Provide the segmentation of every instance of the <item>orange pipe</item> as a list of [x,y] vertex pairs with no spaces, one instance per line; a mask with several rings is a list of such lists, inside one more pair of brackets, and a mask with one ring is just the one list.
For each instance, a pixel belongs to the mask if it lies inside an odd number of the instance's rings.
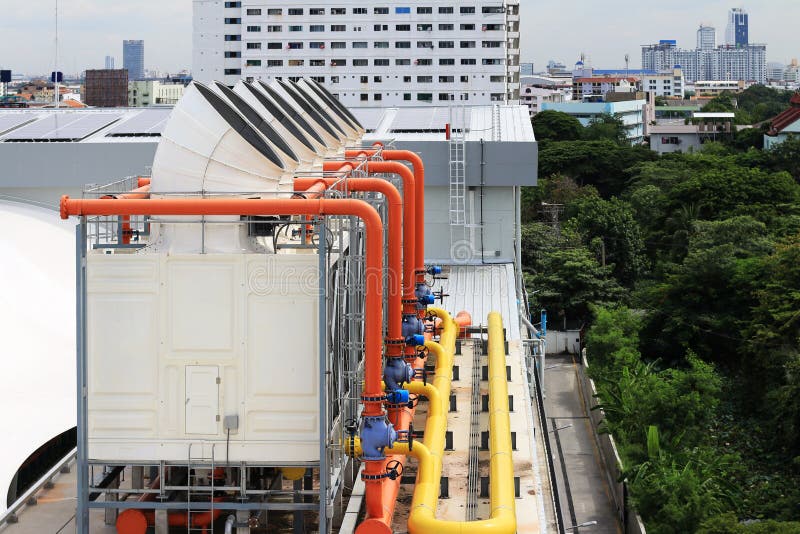
[[[417,250],[417,226],[422,227],[417,221],[423,221],[418,217],[416,194],[418,189],[415,177],[407,167],[397,162],[377,162],[369,161],[364,169],[369,173],[386,173],[397,174],[403,183],[403,299],[415,299],[414,292],[414,275],[416,266]],[[338,171],[344,168],[341,161],[328,161],[323,163],[323,171]],[[416,313],[416,307],[406,311],[409,313]],[[348,164],[352,168],[353,164]]]
[[346,183],[338,178],[296,178],[294,182],[295,191],[313,191],[317,192],[334,186],[339,190],[348,189],[352,191],[368,191],[381,193],[386,197],[388,208],[388,286],[385,290],[388,294],[388,330],[387,337],[391,340],[398,340],[402,338],[401,330],[402,326],[402,304],[400,284],[402,258],[401,249],[402,240],[401,229],[401,212],[403,205],[402,199],[396,187],[386,180],[374,178],[348,178]]
[[[114,199],[110,200],[72,199],[65,195],[61,198],[60,213],[63,219],[73,216],[108,215],[280,215],[343,215],[360,217],[364,222],[366,238],[365,307],[365,384],[363,396],[371,399],[364,401],[364,417],[384,416],[381,398],[383,394],[381,385],[382,365],[382,309],[383,287],[382,279],[383,263],[383,225],[377,211],[364,201],[352,199],[321,199],[313,200],[291,199],[243,199],[239,198],[189,199]],[[380,462],[365,462],[370,465]]]
[[[423,161],[418,154],[407,150],[391,150],[358,149],[345,151],[345,158],[356,158],[362,156],[371,157],[377,154],[389,162],[407,161],[412,164],[416,186],[415,197],[416,207],[420,223],[416,229],[415,239],[417,251],[416,266],[418,281],[424,281],[424,257],[425,253],[424,246],[425,242],[424,231],[424,211],[425,201],[424,196],[425,174]],[[384,163],[370,161],[370,167],[376,163]]]
[[142,187],[146,185],[150,185],[152,179],[144,177],[139,177],[137,181],[137,187]]

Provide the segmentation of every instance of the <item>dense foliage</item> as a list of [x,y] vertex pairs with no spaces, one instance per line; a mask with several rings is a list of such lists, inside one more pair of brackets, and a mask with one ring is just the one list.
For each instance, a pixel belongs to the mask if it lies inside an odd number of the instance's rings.
[[[523,261],[533,308],[546,307],[556,326],[563,318],[587,325],[586,347],[605,412],[607,429],[616,436],[625,466],[632,499],[651,533],[799,533],[800,521],[800,140],[790,140],[769,152],[757,150],[753,131],[730,145],[708,144],[700,153],[657,156],[643,148],[625,146],[610,130],[607,135],[551,138],[540,145],[540,187],[524,193]],[[738,106],[756,121],[783,110],[785,93],[754,88],[739,96]],[[557,225],[552,219],[541,203],[563,205]],[[559,124],[559,117],[549,117],[550,124]]]

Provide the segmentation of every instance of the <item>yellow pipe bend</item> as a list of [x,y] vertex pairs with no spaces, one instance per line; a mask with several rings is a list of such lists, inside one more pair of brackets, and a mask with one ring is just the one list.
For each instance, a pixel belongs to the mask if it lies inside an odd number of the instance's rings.
[[[490,419],[490,497],[491,515],[489,519],[470,522],[446,521],[436,519],[446,424],[437,424],[429,429],[426,423],[425,444],[415,442],[412,450],[408,450],[408,444],[397,443],[393,449],[385,450],[386,454],[407,454],[419,459],[418,474],[408,524],[410,534],[427,534],[433,532],[440,534],[514,534],[516,530],[514,476],[511,441],[503,329],[501,316],[493,311],[488,317],[488,332]],[[441,388],[437,386],[443,402],[449,401],[450,382],[457,327],[446,311],[429,307],[429,312],[442,318],[444,328],[441,338],[441,345],[452,350],[442,350],[449,365],[440,367],[447,379],[440,380]],[[437,378],[441,377],[439,359],[442,354],[437,353]]]

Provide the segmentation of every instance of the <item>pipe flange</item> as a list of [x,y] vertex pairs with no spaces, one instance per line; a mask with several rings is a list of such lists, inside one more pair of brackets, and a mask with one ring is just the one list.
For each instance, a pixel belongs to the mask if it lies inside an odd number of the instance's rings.
[[416,298],[411,298],[407,299],[402,299],[402,304],[407,305],[415,305],[418,303],[418,299]]
[[[389,477],[389,474],[387,473],[376,474],[374,475],[362,473],[361,477],[363,481],[378,481]],[[370,458],[362,458],[366,461],[370,461]],[[376,460],[383,460],[384,458],[373,459]]]
[[385,345],[390,346],[397,346],[395,345],[404,346],[405,344],[405,340],[403,339],[397,338],[399,339],[386,339],[385,341]]
[[[362,396],[361,398],[362,402],[381,402],[386,401],[387,397],[384,393],[384,395],[376,396]],[[381,418],[384,416],[373,416],[376,417]]]

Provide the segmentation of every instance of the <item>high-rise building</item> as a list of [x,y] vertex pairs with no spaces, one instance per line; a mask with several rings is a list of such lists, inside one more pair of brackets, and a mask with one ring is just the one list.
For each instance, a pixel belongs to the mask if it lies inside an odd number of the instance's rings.
[[128,70],[130,80],[139,80],[145,78],[144,65],[144,40],[123,40],[123,68]]
[[111,70],[115,68],[115,58],[112,56],[105,56],[105,69],[107,70]]
[[642,69],[664,71],[677,66],[681,67],[687,81],[730,80],[736,81],[740,80],[766,84],[767,77],[766,58],[766,44],[750,44],[740,48],[721,46],[713,50],[689,49],[679,49],[674,41],[663,41],[658,44],[642,46]]
[[314,4],[291,4],[281,0],[252,0],[244,6],[238,1],[194,0],[193,77],[200,82],[219,80],[232,85],[241,78],[268,81],[280,78],[291,79],[308,76],[326,85],[347,106],[395,106],[429,104],[453,101],[473,105],[519,100],[519,0],[476,0],[468,5],[454,1],[408,0],[402,4],[359,0],[340,0]]
[[716,48],[716,29],[710,26],[706,26],[701,24],[697,32],[697,49],[704,50],[712,50]]
[[534,63],[530,62],[525,62],[527,63],[521,63],[520,75],[523,76],[529,76],[533,75],[534,71]]
[[747,12],[740,8],[732,8],[728,15],[728,21],[726,29],[726,45],[736,47],[743,47],[749,45],[749,17]]
[[104,107],[126,107],[128,104],[128,71],[124,69],[107,70],[97,69],[95,70],[86,70],[84,102],[89,106]]

